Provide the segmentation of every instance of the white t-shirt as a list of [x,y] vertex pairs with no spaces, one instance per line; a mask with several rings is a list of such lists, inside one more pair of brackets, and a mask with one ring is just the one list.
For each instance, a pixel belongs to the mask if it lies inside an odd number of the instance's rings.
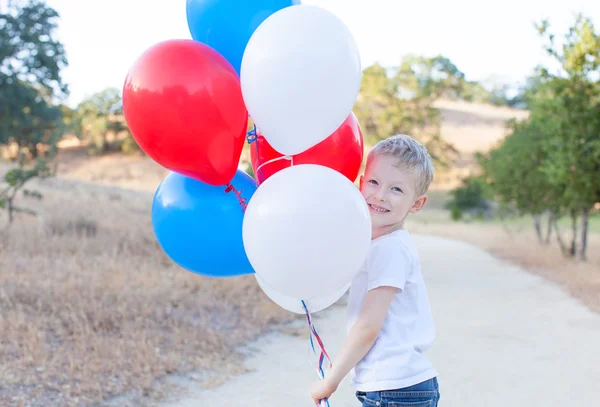
[[380,286],[392,286],[400,289],[391,304],[378,338],[368,353],[352,371],[352,385],[358,391],[364,392],[399,389],[417,384],[439,375],[424,354],[432,345],[435,335],[435,329],[425,285],[421,272],[418,252],[409,233],[404,230],[398,230],[373,240],[367,257],[359,272],[352,281],[348,301],[348,330],[350,330],[360,315],[367,292]]

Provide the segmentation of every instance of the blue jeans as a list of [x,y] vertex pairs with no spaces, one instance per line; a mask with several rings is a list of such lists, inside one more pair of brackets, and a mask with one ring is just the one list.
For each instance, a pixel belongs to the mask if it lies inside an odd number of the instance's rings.
[[440,396],[437,378],[433,378],[424,382],[408,387],[400,389],[369,392],[357,392],[356,395],[359,401],[361,401],[363,407],[437,407]]

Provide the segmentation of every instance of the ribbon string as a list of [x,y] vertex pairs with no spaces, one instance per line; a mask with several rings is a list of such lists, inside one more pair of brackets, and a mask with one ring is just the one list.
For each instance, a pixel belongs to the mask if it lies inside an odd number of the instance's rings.
[[[304,300],[301,301],[306,315],[309,328],[309,337],[310,345],[314,355],[317,355],[317,350],[315,346],[315,339],[320,349],[318,360],[317,374],[322,381],[325,377],[324,364],[327,360],[330,369],[332,366],[332,362],[326,350],[322,340],[315,327],[310,313]],[[267,161],[258,166],[256,170],[257,186],[262,180],[262,176],[261,169],[266,165],[281,160],[286,160],[290,161],[290,166],[294,165],[293,155],[285,155]],[[247,141],[249,145],[255,144],[256,152],[256,156],[259,157],[259,149],[257,139],[258,138],[256,125],[254,125],[253,129],[247,133]],[[228,185],[226,192],[234,191],[239,199],[244,211],[247,206],[245,198],[241,198],[241,191],[237,192],[232,185]],[[328,399],[324,399],[319,402],[319,407],[331,407]]]
[[[257,185],[264,181],[264,177],[262,175],[261,170],[265,165],[281,160],[289,160],[292,167],[294,164],[293,156],[289,155],[283,155],[285,156],[278,157],[274,159],[269,160],[259,165],[255,172],[256,173]],[[247,141],[249,145],[255,144],[256,154],[257,160],[259,157],[259,146],[257,141],[258,137],[256,125],[254,125],[252,130],[247,133]]]
[[253,129],[248,132],[247,135],[247,140],[248,144],[251,144],[256,141],[257,137],[257,130],[256,125],[253,125]]
[[225,190],[226,193],[234,192],[239,202],[243,212],[245,212],[248,205],[247,204],[247,198],[243,197],[242,194],[243,191],[241,190],[238,191],[232,184],[227,184],[227,186]]
[[289,165],[293,166],[293,157],[288,155],[286,155],[284,156],[278,157],[267,161],[261,164],[257,169],[257,177],[259,173],[260,175],[260,171],[262,168],[264,166],[271,163],[282,160],[287,160],[291,161],[291,164]]
[[[317,352],[313,338],[313,336],[319,346],[320,352],[319,352],[317,372],[318,376],[322,381],[325,377],[325,373],[323,368],[325,360],[327,360],[330,369],[332,367],[332,363],[330,358],[326,350],[322,340],[318,333],[314,324],[310,313],[306,304],[304,300],[302,300],[302,304],[306,315],[309,328],[309,338],[312,350],[316,356]],[[319,407],[325,407],[323,406],[331,407],[328,399],[319,401]]]

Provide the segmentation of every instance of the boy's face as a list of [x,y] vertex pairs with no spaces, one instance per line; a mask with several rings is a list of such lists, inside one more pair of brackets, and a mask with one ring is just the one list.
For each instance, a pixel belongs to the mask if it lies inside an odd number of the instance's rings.
[[427,199],[426,195],[416,196],[416,186],[417,174],[397,167],[394,157],[382,155],[372,157],[368,164],[364,175],[360,181],[360,190],[368,205],[371,216],[373,232],[373,239],[395,230],[403,228],[405,219],[409,213],[416,213],[423,207]]

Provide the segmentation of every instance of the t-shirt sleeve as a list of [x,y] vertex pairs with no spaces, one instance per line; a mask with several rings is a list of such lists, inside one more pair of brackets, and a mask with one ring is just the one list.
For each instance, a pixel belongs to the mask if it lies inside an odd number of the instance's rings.
[[410,273],[412,266],[411,257],[406,247],[400,243],[392,240],[392,241],[383,242],[374,248],[368,261],[368,285],[367,290],[369,291],[382,286],[390,286],[403,290]]

